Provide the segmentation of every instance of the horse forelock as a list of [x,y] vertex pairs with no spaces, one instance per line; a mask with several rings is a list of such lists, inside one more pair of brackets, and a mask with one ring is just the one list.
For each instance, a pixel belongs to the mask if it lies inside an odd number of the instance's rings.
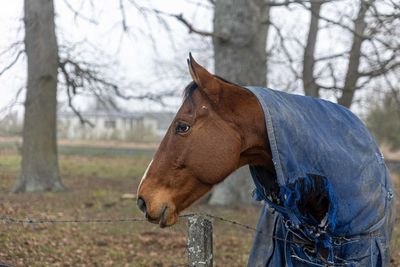
[[[193,81],[186,86],[183,92],[183,101],[188,100],[191,102],[193,102],[193,94],[196,89],[198,89],[198,85]],[[217,75],[215,75],[213,76],[221,80],[226,83],[240,87],[242,87],[242,86],[227,80]]]
[[183,92],[183,101],[188,100],[192,102],[193,98],[192,100],[193,93],[198,87],[196,83],[193,81],[186,86]]

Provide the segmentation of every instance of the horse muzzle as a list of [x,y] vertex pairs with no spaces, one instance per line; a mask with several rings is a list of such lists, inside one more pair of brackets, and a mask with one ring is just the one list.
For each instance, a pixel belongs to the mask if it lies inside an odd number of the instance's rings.
[[178,216],[172,212],[168,205],[165,203],[161,206],[160,211],[155,215],[156,214],[150,212],[149,207],[147,203],[143,197],[138,197],[137,201],[137,205],[140,210],[144,213],[146,218],[150,223],[159,224],[161,228],[165,228],[164,227],[173,225],[175,223]]

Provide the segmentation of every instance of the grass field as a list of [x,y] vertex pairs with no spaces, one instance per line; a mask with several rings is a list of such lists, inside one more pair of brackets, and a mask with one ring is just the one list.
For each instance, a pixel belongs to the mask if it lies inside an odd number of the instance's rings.
[[[19,171],[20,158],[13,144],[0,143],[0,214],[24,219],[33,218],[61,219],[88,218],[112,219],[144,216],[136,209],[135,200],[121,198],[122,194],[135,193],[138,182],[153,153],[152,149],[133,149],[80,146],[60,146],[60,166],[63,180],[70,191],[61,193],[27,194],[8,194]],[[185,266],[186,254],[187,222],[182,218],[176,226],[161,230],[158,226],[145,222],[125,222],[109,224],[76,224],[72,223],[56,224],[38,224],[33,227],[28,224],[12,224],[0,223],[0,263],[6,263],[15,266]],[[254,233],[243,228],[216,221],[214,221],[214,266],[245,266]],[[241,208],[212,208],[205,205],[196,205],[187,212],[203,211],[251,225],[256,225],[259,207]],[[396,227],[392,249],[393,258],[392,266],[400,266],[400,229]],[[396,186],[398,194],[400,185],[396,175]]]
[[[161,230],[158,226],[145,222],[129,222],[110,224],[41,224],[34,227],[26,224],[0,224],[0,262],[7,263],[16,266],[185,266],[186,260],[187,222],[182,218],[176,226]],[[60,165],[63,181],[71,191],[62,193],[26,194],[8,194],[18,173],[21,158],[11,144],[1,144],[0,149],[0,214],[24,219],[33,218],[61,219],[68,218],[96,218],[111,219],[133,217],[143,217],[136,207],[135,200],[122,200],[121,195],[128,193],[135,193],[138,182],[152,155],[153,150],[114,149],[91,147],[60,147]],[[251,231],[219,222],[214,222],[214,238],[215,266],[245,266],[253,234]],[[230,218],[253,225],[257,222],[258,208],[234,209],[211,208],[197,205],[189,211],[203,211]]]

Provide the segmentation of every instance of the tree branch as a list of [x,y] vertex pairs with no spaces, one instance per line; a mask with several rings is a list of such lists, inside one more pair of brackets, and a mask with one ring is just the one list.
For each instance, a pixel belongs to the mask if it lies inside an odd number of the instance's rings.
[[[73,101],[73,95],[77,94],[76,93],[76,88],[77,86],[75,82],[71,79],[67,70],[64,63],[60,63],[59,66],[61,72],[64,77],[66,84],[66,91],[68,99],[68,105],[76,116],[78,117],[82,125],[83,124],[87,124],[91,127],[94,127],[94,124],[90,121],[84,118],[80,112],[73,104],[72,99]],[[72,90],[73,94],[72,96],[71,92]]]
[[329,60],[338,58],[346,56],[349,52],[347,51],[343,52],[342,52],[335,54],[329,55],[320,57],[315,59],[315,62],[317,62]]
[[281,47],[285,55],[289,61],[289,67],[296,79],[301,79],[301,77],[297,72],[297,70],[293,67],[294,61],[288,49],[285,44],[285,38],[282,33],[279,27],[270,20],[269,19],[269,24],[274,28],[277,33],[279,39],[281,44]]
[[86,91],[95,96],[98,100],[107,105],[111,105],[114,109],[118,110],[118,108],[115,104],[111,102],[108,96],[115,96],[124,100],[142,100],[147,99],[164,105],[163,99],[166,97],[175,95],[173,91],[165,92],[158,94],[148,93],[133,95],[123,93],[123,89],[115,82],[111,79],[107,78],[102,71],[101,66],[93,65],[89,63],[76,61],[71,58],[61,58],[59,62],[60,73],[62,74],[63,80],[65,86],[68,99],[68,105],[71,109],[78,117],[83,124],[88,124],[92,126],[94,124],[85,119],[79,111],[74,105],[72,100],[74,96],[82,93]]
[[362,72],[358,72],[361,77],[369,76],[367,77],[375,77],[380,76],[390,71],[398,68],[399,66],[400,68],[400,62],[396,62],[392,64],[388,64],[393,61],[391,59],[380,64],[379,68],[378,68],[371,70]]
[[69,0],[64,0],[64,2],[68,9],[74,13],[74,19],[76,23],[76,19],[79,18],[93,24],[98,25],[98,22],[95,20],[87,17],[73,7],[72,7],[68,1]]
[[15,106],[20,104],[23,105],[23,103],[19,103],[18,101],[19,97],[20,96],[22,92],[25,87],[20,87],[17,91],[17,92],[12,100],[5,106],[0,108],[0,113],[4,113],[9,111]]
[[122,26],[123,32],[127,32],[128,28],[127,26],[125,10],[123,0],[119,0],[119,9],[121,14],[122,20]]
[[[180,22],[188,29],[189,33],[195,33],[202,36],[209,37],[215,36],[215,33],[210,32],[206,31],[200,30],[194,27],[194,25],[189,22],[186,18],[184,18],[183,14],[175,14],[169,13],[155,9],[153,11],[157,14],[158,14],[174,18]],[[220,36],[216,36],[220,38],[224,38],[226,37]]]
[[312,0],[310,9],[311,17],[307,39],[306,46],[304,50],[303,61],[303,69],[302,73],[303,87],[305,94],[311,96],[315,97],[319,97],[319,89],[314,76],[315,58],[314,54],[315,54],[316,45],[319,28],[319,15],[321,11],[322,3],[317,3]]
[[20,50],[11,62],[7,65],[1,70],[0,71],[0,76],[4,74],[7,71],[13,67],[18,61],[21,55],[22,55],[26,52],[24,50]]

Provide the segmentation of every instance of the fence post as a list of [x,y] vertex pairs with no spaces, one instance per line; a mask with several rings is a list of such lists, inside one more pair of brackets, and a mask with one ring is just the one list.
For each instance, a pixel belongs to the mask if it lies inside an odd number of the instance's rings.
[[210,220],[203,216],[199,215],[193,215],[188,218],[189,223],[188,238],[188,247],[187,245],[188,253],[188,265],[191,267],[213,267],[213,255],[212,224]]

